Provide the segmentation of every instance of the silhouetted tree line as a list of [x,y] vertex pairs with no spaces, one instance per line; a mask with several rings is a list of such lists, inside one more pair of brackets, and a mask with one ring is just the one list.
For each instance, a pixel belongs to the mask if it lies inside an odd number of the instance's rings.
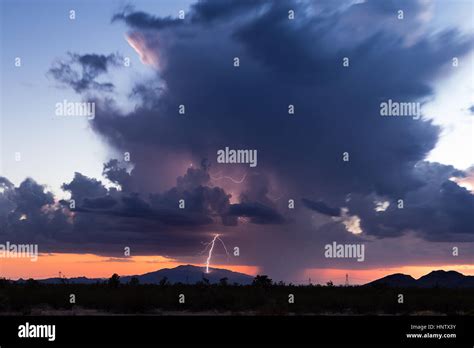
[[[378,286],[334,286],[331,281],[324,285],[297,285],[273,282],[267,275],[257,275],[250,285],[229,284],[229,279],[223,278],[216,284],[211,284],[204,279],[196,284],[172,284],[165,277],[157,284],[140,284],[138,277],[133,277],[125,284],[120,282],[120,276],[113,274],[109,279],[92,284],[77,284],[71,283],[45,284],[32,279],[21,282],[15,282],[0,278],[0,313],[17,313],[30,314],[35,310],[49,309],[80,311],[84,309],[94,309],[100,312],[121,313],[147,313],[154,314],[169,311],[182,311],[199,312],[220,311],[242,313],[270,314],[307,313],[387,314],[436,313],[455,315],[474,315],[474,289],[420,288],[394,288]],[[400,293],[404,294],[406,301],[402,305],[396,301]],[[178,302],[178,294],[185,294],[187,300],[184,304]],[[70,303],[69,297],[72,292],[76,295],[76,303]],[[294,295],[294,303],[289,303],[288,298],[289,294]]]

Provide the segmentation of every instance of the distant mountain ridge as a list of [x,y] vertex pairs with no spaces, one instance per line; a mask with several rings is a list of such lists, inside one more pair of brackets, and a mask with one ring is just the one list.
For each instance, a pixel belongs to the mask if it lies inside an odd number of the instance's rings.
[[[128,283],[134,276],[138,279],[140,284],[159,284],[165,277],[168,283],[175,284],[175,283],[194,284],[206,278],[210,283],[218,283],[222,278],[227,278],[227,284],[232,284],[236,283],[240,285],[247,285],[252,283],[254,277],[243,273],[235,272],[229,270],[216,268],[209,268],[210,273],[205,273],[205,268],[191,265],[181,265],[174,268],[166,268],[140,275],[120,276],[120,283]],[[99,282],[104,282],[108,278],[89,278],[85,277],[65,278],[54,277],[56,278],[41,279],[37,282],[51,284],[59,284],[65,282],[77,284],[93,284]],[[25,280],[21,279],[17,282],[24,282]]]
[[[210,268],[210,273],[205,273],[205,268],[191,265],[181,265],[174,268],[166,268],[140,275],[121,276],[119,281],[123,284],[128,283],[134,276],[138,279],[140,284],[159,284],[163,279],[172,284],[180,283],[187,284],[194,284],[205,279],[212,284],[218,283],[222,278],[227,278],[227,283],[231,285],[235,283],[242,285],[247,285],[252,283],[254,277],[243,273],[235,272],[226,269]],[[406,288],[432,288],[436,287],[447,288],[474,288],[474,276],[467,276],[455,271],[436,270],[417,279],[409,275],[398,273],[389,275],[366,284],[362,286],[382,286]],[[54,278],[36,280],[41,283],[54,284],[59,284],[65,282],[76,284],[90,284],[101,283],[108,280],[108,278],[89,278],[85,277],[65,278]],[[25,282],[25,280],[21,279],[16,282]]]
[[455,271],[436,270],[417,279],[414,278],[409,275],[399,273],[390,275],[366,284],[370,286],[377,285],[383,285],[391,287],[406,287],[429,288],[437,287],[448,288],[474,288],[474,276],[467,276]]
[[156,284],[166,277],[168,282],[173,283],[177,283],[194,284],[200,281],[203,281],[203,278],[207,279],[210,283],[218,283],[221,279],[226,278],[229,284],[237,283],[242,285],[246,285],[252,283],[254,277],[243,273],[234,272],[229,270],[216,268],[209,268],[210,272],[205,274],[205,268],[191,265],[183,265],[170,269],[167,268],[141,275],[129,276],[120,277],[123,282],[128,282],[133,277],[137,277],[140,283],[149,284]]

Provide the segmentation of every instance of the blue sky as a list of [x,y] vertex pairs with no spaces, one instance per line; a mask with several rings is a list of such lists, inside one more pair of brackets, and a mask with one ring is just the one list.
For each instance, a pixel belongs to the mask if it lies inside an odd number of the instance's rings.
[[[73,101],[82,100],[72,90],[63,88],[46,75],[55,60],[66,57],[67,51],[83,54],[94,52],[104,54],[116,52],[131,59],[131,68],[127,71],[116,70],[109,77],[118,85],[115,97],[127,104],[126,96],[134,79],[150,74],[150,69],[141,63],[136,53],[124,39],[126,30],[120,23],[111,24],[112,15],[122,9],[126,3],[122,1],[54,1],[48,0],[40,2],[27,0],[13,1],[2,1],[2,43],[1,58],[3,63],[1,68],[2,80],[2,125],[1,168],[4,175],[17,184],[29,176],[34,176],[35,180],[46,184],[60,196],[62,183],[70,181],[76,171],[95,177],[101,177],[103,163],[110,157],[110,149],[91,131],[87,120],[79,118],[61,118],[54,115],[55,104],[64,100]],[[175,16],[180,9],[187,9],[191,1],[185,0],[166,0],[162,1],[135,1],[136,8],[152,11],[164,16]],[[22,58],[22,68],[14,68],[14,60],[17,56]],[[76,11],[76,20],[70,20],[68,12],[72,9]],[[22,157],[20,162],[15,161],[15,152],[20,152]]]

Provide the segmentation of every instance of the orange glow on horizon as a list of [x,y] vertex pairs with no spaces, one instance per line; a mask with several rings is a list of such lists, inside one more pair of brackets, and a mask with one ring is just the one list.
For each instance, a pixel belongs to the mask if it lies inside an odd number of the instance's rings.
[[[179,260],[158,255],[142,256],[136,256],[125,258],[120,258],[101,256],[90,254],[56,253],[52,254],[40,254],[37,261],[33,262],[28,259],[0,258],[0,276],[9,279],[29,278],[40,279],[58,277],[60,272],[67,278],[83,276],[90,278],[108,278],[114,273],[121,275],[139,275],[165,268],[173,268],[187,263]],[[474,275],[474,265],[466,264],[462,265],[433,265],[407,266],[366,269],[326,269],[318,268],[306,269],[295,279],[291,280],[295,283],[307,284],[310,277],[313,284],[324,284],[331,280],[335,284],[345,284],[345,274],[349,274],[349,284],[364,284],[391,274],[400,273],[410,275],[416,279],[435,270],[454,270],[466,275]],[[211,268],[221,268],[254,276],[263,272],[259,266],[217,264],[210,264]],[[201,267],[205,270],[205,263],[190,263],[189,264]]]
[[[83,276],[90,278],[109,278],[114,272],[122,276],[129,275],[139,275],[165,268],[173,268],[187,263],[181,262],[175,259],[157,255],[145,256],[136,256],[124,258],[109,257],[90,254],[55,253],[53,254],[40,254],[37,261],[33,262],[26,258],[4,258],[0,259],[0,277],[15,280],[21,278],[26,279],[30,278],[39,279],[58,277],[60,272],[65,277],[69,278]],[[224,268],[232,271],[244,273],[251,275],[257,275],[259,267],[242,265],[212,264],[210,268]],[[203,263],[201,264],[189,263],[193,265],[205,267]]]

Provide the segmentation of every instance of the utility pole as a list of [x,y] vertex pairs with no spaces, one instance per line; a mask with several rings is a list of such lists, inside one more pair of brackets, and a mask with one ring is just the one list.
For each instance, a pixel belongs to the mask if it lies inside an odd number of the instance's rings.
[[346,287],[349,286],[349,277],[347,273],[346,272],[345,281],[345,285]]

